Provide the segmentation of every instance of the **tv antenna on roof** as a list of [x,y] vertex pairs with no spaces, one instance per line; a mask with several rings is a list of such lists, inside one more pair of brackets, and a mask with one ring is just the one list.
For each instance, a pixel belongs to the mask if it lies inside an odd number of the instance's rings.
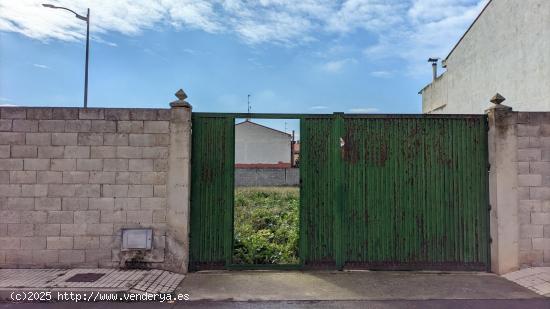
[[[248,93],[247,100],[247,113],[250,114],[251,110],[250,99],[251,95],[249,94]],[[250,119],[248,118],[245,120],[249,121]]]

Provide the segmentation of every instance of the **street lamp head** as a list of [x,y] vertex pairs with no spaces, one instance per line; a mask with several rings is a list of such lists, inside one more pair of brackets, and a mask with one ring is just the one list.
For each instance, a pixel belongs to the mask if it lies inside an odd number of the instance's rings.
[[55,6],[51,4],[42,4],[43,7],[51,8],[55,8]]

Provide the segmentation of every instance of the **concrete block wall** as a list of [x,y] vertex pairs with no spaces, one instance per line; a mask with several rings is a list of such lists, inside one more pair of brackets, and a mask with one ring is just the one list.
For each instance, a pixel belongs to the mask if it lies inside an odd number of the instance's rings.
[[[181,261],[165,263],[165,258],[173,249],[181,252],[182,248],[167,248],[167,243],[174,243],[168,238],[167,213],[171,206],[167,204],[171,127],[174,109],[33,108],[3,107],[0,111],[0,267],[111,267],[124,266],[125,261],[134,258],[131,252],[121,252],[121,228],[145,227],[153,229],[153,250],[146,253],[141,261],[153,267],[182,271],[186,270]],[[190,135],[190,109],[185,109],[188,116],[183,133]],[[188,146],[177,148],[184,153],[190,151]],[[181,198],[180,203],[189,206]],[[188,187],[188,182],[179,185]]]
[[550,266],[550,112],[546,113],[518,113],[516,122],[517,134],[517,152],[519,223],[520,230],[519,247],[519,260],[520,266]]
[[235,168],[235,186],[240,187],[249,187],[272,186],[299,186],[299,168],[281,168],[277,169],[263,168]]

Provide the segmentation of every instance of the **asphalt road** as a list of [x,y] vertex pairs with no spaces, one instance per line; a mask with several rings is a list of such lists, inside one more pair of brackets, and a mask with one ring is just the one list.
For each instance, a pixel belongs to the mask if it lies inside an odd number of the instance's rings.
[[483,300],[396,300],[370,301],[274,301],[252,302],[212,301],[199,301],[172,303],[171,304],[163,303],[144,302],[134,303],[115,303],[109,302],[87,303],[62,302],[40,303],[4,303],[0,304],[0,309],[16,308],[19,309],[51,309],[55,308],[64,309],[80,308],[87,309],[105,309],[109,308],[132,309],[160,308],[164,309],[187,308],[261,308],[265,309],[282,308],[305,308],[309,309],[338,308],[395,309],[430,309],[435,308],[458,309],[458,308],[479,309],[550,309],[550,299],[540,298],[535,299]]

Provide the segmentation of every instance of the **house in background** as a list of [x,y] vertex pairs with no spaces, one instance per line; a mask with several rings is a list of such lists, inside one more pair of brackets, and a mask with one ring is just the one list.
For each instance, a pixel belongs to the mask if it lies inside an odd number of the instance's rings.
[[235,168],[290,168],[292,164],[291,157],[292,136],[284,132],[280,131],[247,120],[235,125]]
[[420,91],[424,113],[482,114],[489,105],[489,99],[496,93],[502,94],[507,100],[505,104],[517,111],[550,111],[550,0],[490,0],[480,14],[443,62],[446,72]]

